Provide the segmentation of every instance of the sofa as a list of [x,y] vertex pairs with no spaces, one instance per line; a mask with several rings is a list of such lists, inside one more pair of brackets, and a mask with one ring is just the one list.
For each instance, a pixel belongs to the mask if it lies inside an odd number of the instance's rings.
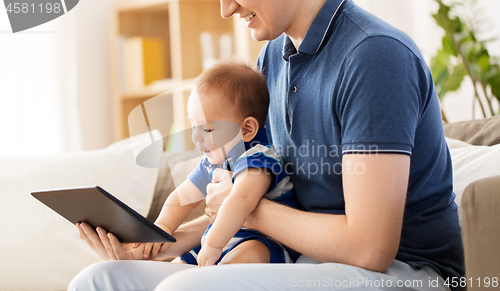
[[[99,185],[152,221],[156,218],[168,194],[185,178],[201,158],[197,152],[164,153],[161,145],[150,150],[151,167],[142,167],[137,164],[138,152],[151,141],[148,133],[119,141],[104,149],[51,155],[0,155],[0,213],[1,217],[0,240],[0,291],[27,290],[42,290],[47,291],[66,290],[71,279],[85,267],[101,260],[77,235],[76,228],[70,223],[32,197],[29,193],[34,190],[92,185]],[[456,201],[459,206],[465,252],[467,278],[472,278],[473,285],[468,290],[481,290],[477,287],[478,279],[500,277],[500,269],[500,174],[500,116],[490,119],[448,124],[444,127],[453,162],[455,191],[457,195]],[[188,219],[203,215],[204,208],[203,204]]]
[[[454,190],[457,195],[456,201],[459,206],[460,219],[464,247],[467,290],[491,290],[500,289],[500,285],[491,285],[492,279],[500,277],[500,143],[500,115],[489,119],[468,121],[443,125],[452,157],[454,178]],[[466,143],[458,146],[456,140]]]

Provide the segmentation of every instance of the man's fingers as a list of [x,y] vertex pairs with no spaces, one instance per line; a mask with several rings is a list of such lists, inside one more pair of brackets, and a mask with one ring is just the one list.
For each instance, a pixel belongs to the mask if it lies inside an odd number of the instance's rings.
[[83,240],[85,240],[84,235],[86,238],[86,235],[85,235],[83,230],[80,225],[80,223],[76,223],[76,225],[78,232],[79,237]]
[[162,253],[166,251],[170,245],[169,243],[165,243],[161,244],[161,245],[160,249],[158,253]]
[[222,171],[218,168],[219,169],[215,169],[212,175],[212,181],[210,182],[214,183],[218,183],[221,182],[223,177],[222,175]]
[[150,256],[150,260],[154,261],[156,259],[156,255],[157,255],[159,250],[161,246],[161,244],[159,243],[154,243],[152,248]]
[[213,174],[212,183],[217,183],[221,182],[226,179],[231,179],[232,177],[232,172],[223,169],[217,168],[219,169],[214,170]]
[[[93,250],[96,252],[97,252],[94,245],[90,240],[86,234],[85,233],[80,223],[77,223],[76,226],[78,230],[80,238],[84,240],[91,248]],[[100,258],[103,259],[105,258]]]
[[114,253],[117,260],[128,260],[127,254],[123,246],[116,236],[115,237],[112,233],[108,233],[107,236],[109,240]]
[[99,255],[102,260],[123,260],[128,259],[127,254],[120,241],[112,234],[106,232],[103,228],[99,227],[95,230],[89,225],[85,223],[77,223],[76,225],[79,232],[80,237]]
[[213,223],[214,223],[215,220],[217,215],[216,214],[215,212],[210,210],[210,208],[206,207],[205,208],[205,214],[210,218],[210,222]]
[[97,229],[96,229],[99,236],[107,254],[108,254],[108,259],[111,260],[115,260],[117,259],[114,252],[106,232],[103,228],[98,227]]
[[95,252],[104,260],[108,260],[109,258],[107,253],[98,235],[91,226],[85,223],[81,223],[81,227],[83,230],[90,243],[90,244]]
[[207,184],[207,191],[206,202],[207,208],[205,209],[205,213],[210,219],[212,223],[215,221],[218,211],[224,200],[230,193],[232,186],[232,172],[226,170],[220,169],[216,169],[213,174],[212,183]]
[[82,235],[83,230],[81,228],[79,224],[80,223],[76,223],[75,225],[77,229],[78,233],[80,239],[84,240],[83,236]]
[[[225,177],[218,179],[214,176],[214,179],[212,179],[212,183],[209,183],[206,188],[207,190],[207,200],[211,198],[211,196],[215,196],[231,189],[233,185],[232,182],[231,178],[227,174],[226,177]],[[229,173],[231,172],[225,171],[225,173]]]
[[153,243],[146,243],[143,254],[143,258],[146,259],[150,256],[151,250],[153,246]]

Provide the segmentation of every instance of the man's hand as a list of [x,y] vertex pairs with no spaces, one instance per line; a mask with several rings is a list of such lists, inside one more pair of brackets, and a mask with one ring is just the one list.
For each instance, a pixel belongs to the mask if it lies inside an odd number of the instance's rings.
[[215,265],[215,262],[219,259],[222,254],[222,248],[211,247],[205,244],[206,245],[203,245],[197,258],[198,264],[200,266],[206,266]]
[[225,199],[230,193],[233,185],[232,182],[232,172],[226,170],[220,169],[216,169],[213,174],[212,183],[208,184],[207,188],[207,192],[205,213],[210,219],[212,224],[216,220],[217,214],[222,203]]
[[[169,243],[146,243],[144,248],[143,257],[144,259],[148,259],[148,258],[153,261],[156,259],[157,254],[159,254],[164,252],[173,244]],[[156,225],[169,234],[172,235],[173,232],[165,225],[158,224]]]
[[145,244],[141,244],[137,248],[137,244],[129,243],[122,244],[112,233],[108,233],[102,228],[98,227],[97,232],[89,225],[83,222],[75,224],[78,230],[80,238],[84,240],[99,256],[103,261],[112,260],[139,260],[143,258],[144,248]]
[[157,255],[162,253],[166,251],[168,247],[172,245],[171,243],[146,243],[144,249],[143,253],[143,257],[144,259],[148,259],[148,258],[153,261],[155,260]]

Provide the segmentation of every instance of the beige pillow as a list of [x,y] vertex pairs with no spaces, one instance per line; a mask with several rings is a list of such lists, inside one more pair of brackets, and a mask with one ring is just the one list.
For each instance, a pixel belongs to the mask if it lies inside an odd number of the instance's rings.
[[481,179],[493,176],[500,175],[500,167],[498,166],[500,163],[500,144],[492,146],[473,146],[464,142],[450,138],[446,138],[450,151],[453,168],[453,190],[456,195],[455,201],[458,206],[458,212],[461,219],[462,217],[462,211],[461,202],[464,189],[473,182]]
[[444,126],[444,131],[446,136],[455,139],[461,140],[473,145],[486,145],[490,146],[500,143],[500,115],[495,117],[478,120],[473,120],[454,123],[446,124]]

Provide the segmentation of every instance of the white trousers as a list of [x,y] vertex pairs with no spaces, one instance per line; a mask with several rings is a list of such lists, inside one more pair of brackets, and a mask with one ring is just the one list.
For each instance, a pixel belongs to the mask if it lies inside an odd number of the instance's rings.
[[140,261],[110,261],[97,263],[86,268],[73,279],[68,288],[69,291],[140,291],[152,291],[215,290],[219,291],[224,290],[252,291],[261,290],[277,291],[292,290],[426,290],[438,291],[450,289],[443,285],[444,281],[431,267],[425,267],[419,270],[411,268],[408,264],[395,260],[383,274],[347,265],[331,263],[320,263],[305,256],[301,256],[296,264],[237,264],[203,267],[199,267],[191,265],[162,262]]

